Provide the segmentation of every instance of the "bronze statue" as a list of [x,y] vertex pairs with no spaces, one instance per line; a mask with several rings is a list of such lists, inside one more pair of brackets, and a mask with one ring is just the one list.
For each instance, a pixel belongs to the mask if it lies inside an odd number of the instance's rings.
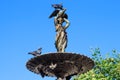
[[[65,48],[67,47],[67,42],[68,42],[66,29],[69,27],[70,23],[68,20],[68,17],[66,13],[65,14],[66,9],[62,7],[64,6],[57,4],[55,5],[51,5],[55,8],[55,12],[54,10],[53,13],[48,17],[50,18],[54,17],[54,21],[56,32],[57,33],[56,36],[55,42],[55,46],[57,50],[57,52],[65,52]],[[66,23],[64,27],[63,25],[64,21]]]

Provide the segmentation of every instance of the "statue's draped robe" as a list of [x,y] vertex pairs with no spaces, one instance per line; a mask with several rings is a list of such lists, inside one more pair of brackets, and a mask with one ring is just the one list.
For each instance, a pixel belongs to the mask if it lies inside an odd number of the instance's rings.
[[63,27],[59,24],[57,25],[58,29],[56,29],[57,34],[56,35],[55,45],[57,49],[58,52],[65,52],[65,47],[66,49],[68,40],[67,38],[67,34],[64,28],[65,27]]
[[63,21],[67,23],[66,24],[65,26],[62,26],[62,22],[61,24],[57,24],[55,25],[57,34],[56,35],[55,45],[57,49],[57,52],[65,52],[65,48],[67,47],[67,42],[68,42],[66,29],[67,29],[69,25],[69,21],[67,19],[63,18]]

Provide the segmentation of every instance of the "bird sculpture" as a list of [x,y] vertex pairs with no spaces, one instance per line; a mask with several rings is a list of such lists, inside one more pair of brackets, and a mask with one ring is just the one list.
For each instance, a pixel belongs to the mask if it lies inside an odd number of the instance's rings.
[[42,52],[42,48],[39,48],[38,50],[31,52],[27,53],[32,55],[35,56],[40,56]]
[[52,4],[52,8],[53,7],[56,9],[63,9],[63,5],[61,4]]
[[[57,16],[57,13],[58,15],[61,11],[66,10],[64,9],[62,4],[52,4],[52,7],[55,8],[55,9],[49,17],[50,18]],[[68,19],[68,15],[65,13],[63,13],[62,17],[63,17],[67,19]],[[64,11],[64,12],[65,12],[66,11]]]

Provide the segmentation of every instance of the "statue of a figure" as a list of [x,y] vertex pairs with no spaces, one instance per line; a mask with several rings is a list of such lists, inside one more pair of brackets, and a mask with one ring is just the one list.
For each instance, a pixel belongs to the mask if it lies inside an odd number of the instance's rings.
[[[68,17],[66,13],[65,14],[66,9],[64,9],[61,5],[57,4],[51,5],[54,7],[55,6],[55,11],[51,14],[49,18],[53,17],[54,15],[54,22],[57,35],[56,33],[55,45],[57,50],[57,52],[65,52],[65,48],[67,47],[67,42],[68,42],[66,29],[69,27],[70,23],[68,20]],[[65,26],[63,25],[64,21],[66,23]]]

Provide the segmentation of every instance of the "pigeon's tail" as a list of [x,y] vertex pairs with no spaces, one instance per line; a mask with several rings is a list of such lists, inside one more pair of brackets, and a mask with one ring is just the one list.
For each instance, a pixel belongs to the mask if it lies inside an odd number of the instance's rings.
[[29,52],[28,54],[35,56],[37,54],[32,53],[34,52]]
[[31,52],[27,53],[34,56],[41,56],[41,53]]
[[28,54],[33,54],[30,52],[28,52]]

